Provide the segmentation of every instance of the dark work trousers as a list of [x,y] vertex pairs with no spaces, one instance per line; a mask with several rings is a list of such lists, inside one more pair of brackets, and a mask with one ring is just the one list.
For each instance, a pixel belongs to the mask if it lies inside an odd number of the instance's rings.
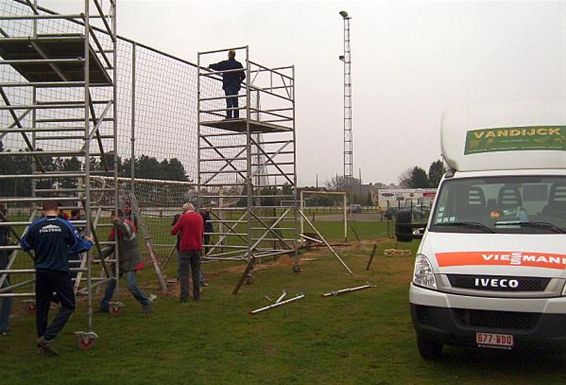
[[193,299],[197,301],[200,297],[200,282],[199,275],[201,260],[201,250],[195,250],[193,251],[188,251],[179,253],[179,262],[178,275],[181,290],[180,295],[180,300],[186,300],[189,295],[189,269],[191,273],[193,286]]
[[[225,88],[226,101],[227,109],[226,113],[228,119],[233,118],[238,119],[239,117],[238,102],[238,98],[237,96],[239,92],[239,88],[235,87]],[[230,95],[237,95],[235,96],[227,97]],[[231,108],[236,108],[235,110],[231,110]]]
[[206,234],[206,232],[203,236],[204,250],[204,255],[206,256],[210,248],[210,246],[208,246],[210,241],[210,234]]
[[[69,318],[75,310],[75,300],[73,288],[69,272],[58,271],[36,270],[36,277],[35,287],[36,299],[36,325],[38,338],[42,336],[47,340],[53,340],[64,326]],[[53,291],[58,295],[61,307],[51,324],[47,327],[49,310]]]

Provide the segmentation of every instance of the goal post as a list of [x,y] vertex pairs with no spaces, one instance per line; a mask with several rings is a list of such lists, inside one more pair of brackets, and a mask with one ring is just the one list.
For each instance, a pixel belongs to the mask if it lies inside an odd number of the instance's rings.
[[[342,212],[343,224],[344,240],[347,241],[348,235],[347,209],[347,193],[343,192],[315,191],[304,190],[300,192],[300,209],[301,213],[304,213],[304,209],[305,195],[321,195],[338,196],[342,196]],[[300,217],[300,234],[304,234],[304,218],[302,214]]]

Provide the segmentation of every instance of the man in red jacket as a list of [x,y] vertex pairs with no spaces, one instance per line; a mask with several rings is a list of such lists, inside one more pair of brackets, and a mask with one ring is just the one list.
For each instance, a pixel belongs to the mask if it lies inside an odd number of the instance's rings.
[[189,296],[188,283],[189,270],[191,270],[193,285],[193,300],[198,300],[200,296],[200,287],[199,278],[201,251],[204,227],[202,216],[195,212],[194,206],[190,203],[185,203],[183,206],[184,213],[179,219],[173,227],[171,231],[172,235],[180,234],[179,244],[178,248],[179,252],[179,257],[178,276],[181,288],[180,297],[180,302],[186,302]]

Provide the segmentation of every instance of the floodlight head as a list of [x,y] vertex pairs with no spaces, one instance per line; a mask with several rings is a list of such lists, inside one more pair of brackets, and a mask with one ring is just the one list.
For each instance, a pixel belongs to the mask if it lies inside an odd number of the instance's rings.
[[339,58],[339,60],[344,61],[345,60],[345,56],[344,55],[340,55]]
[[348,18],[348,13],[345,11],[340,11],[339,13],[344,19]]

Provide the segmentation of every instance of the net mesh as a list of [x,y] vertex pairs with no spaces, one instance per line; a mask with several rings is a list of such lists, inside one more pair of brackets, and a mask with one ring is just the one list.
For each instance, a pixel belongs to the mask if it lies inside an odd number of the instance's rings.
[[[168,179],[155,168],[150,167],[152,163],[177,159],[186,173],[177,180],[195,180],[197,175],[198,140],[197,135],[197,69],[195,65],[150,48],[119,37],[117,44],[117,62],[116,66],[118,139],[116,149],[119,159],[119,171],[121,175],[130,175],[130,164],[132,139],[131,130],[134,125],[134,156],[137,161],[143,156],[150,160],[149,165],[136,165],[136,176],[149,179]],[[40,20],[37,24],[37,32],[42,35],[53,34],[63,35],[84,33],[84,27],[71,21],[61,20]],[[37,100],[57,100],[66,102],[83,99],[82,88],[38,89]],[[2,20],[0,26],[8,36],[16,37],[30,36],[33,32],[33,22],[26,20],[10,21]],[[5,89],[11,104],[30,105],[33,96],[31,87],[11,87]],[[38,113],[38,120],[70,118],[85,119],[83,110],[51,109]],[[30,7],[11,0],[0,0],[2,13],[6,15],[32,15]],[[1,137],[5,151],[17,151],[26,147],[21,135],[2,133]],[[62,143],[44,142],[37,145],[45,150],[56,149],[74,149],[83,144],[82,140],[66,140]],[[23,82],[22,77],[12,66],[0,66],[1,82]],[[101,101],[110,99],[111,88],[96,87],[91,89],[94,99]],[[203,79],[202,87],[209,93],[221,91],[221,83],[214,79]],[[14,126],[14,120],[8,111],[2,110],[0,114],[0,122],[3,128]],[[107,44],[110,38],[102,31],[96,34],[102,44]],[[31,112],[19,120],[27,127],[31,126]],[[240,140],[235,138],[223,138],[218,144],[232,144]],[[111,140],[105,140],[103,144],[107,151],[113,151]],[[64,126],[59,122],[43,122],[45,126],[53,127]],[[105,105],[101,102],[97,107],[96,115],[100,115]],[[224,101],[219,99],[215,104],[222,109]],[[41,135],[61,135],[59,132]],[[135,91],[135,101],[131,100]],[[76,125],[81,128],[81,121]]]
[[[104,152],[109,168],[115,167],[122,178],[119,183],[119,206],[135,198],[158,258],[162,260],[168,256],[176,240],[170,234],[172,219],[186,201],[196,202],[196,185],[201,185],[200,207],[213,207],[212,218],[219,223],[210,243],[222,242],[222,234],[245,232],[245,226],[242,214],[247,194],[243,187],[247,166],[246,135],[229,133],[212,127],[203,127],[199,137],[198,90],[202,98],[211,97],[200,109],[219,110],[210,120],[220,120],[226,104],[219,77],[201,77],[199,88],[198,69],[194,64],[123,38],[117,38],[115,70],[111,71],[116,85],[116,116],[112,110],[100,127],[102,138],[91,143],[91,153]],[[254,134],[250,148],[254,181],[254,204],[258,206],[278,206],[294,192],[295,154],[294,134],[288,132],[285,137],[274,138],[271,134]],[[85,142],[73,128],[84,130],[84,108],[49,108],[35,113],[35,127],[58,128],[56,131],[35,134],[37,146],[45,151],[78,150]],[[1,20],[0,27],[4,36],[25,37],[35,34],[64,36],[84,34],[84,26],[71,20],[52,20]],[[102,156],[92,160],[92,168],[101,172],[91,179],[91,204],[113,205],[113,191],[103,191],[114,184],[108,173],[102,172]],[[36,89],[35,100],[68,103],[84,100],[84,89],[80,87]],[[6,197],[32,197],[34,189],[33,181],[14,179],[0,182],[0,201]],[[82,161],[74,156],[41,156],[42,167],[48,170],[77,171],[83,167]],[[32,158],[2,156],[0,175],[31,174]],[[32,87],[5,87],[6,97],[11,104],[30,105],[35,101]],[[95,102],[94,115],[100,118],[112,96],[112,87],[90,87],[90,93]],[[0,133],[2,152],[16,152],[27,148],[22,133]],[[33,11],[25,1],[0,0],[0,8],[3,15],[32,15]],[[275,98],[273,102],[263,96],[260,104],[259,93],[249,92],[249,107],[276,110],[286,106]],[[79,179],[68,178],[63,180],[39,180],[34,188],[81,188]],[[12,66],[2,65],[0,69],[0,83],[26,81]],[[29,203],[11,203],[9,214],[14,219],[29,218],[32,209]],[[269,226],[285,209],[273,207],[257,213],[264,219],[259,227]],[[7,110],[0,110],[0,128],[16,127],[14,118]],[[19,123],[24,127],[33,126],[33,113],[23,110],[16,111]],[[111,46],[110,35],[99,30],[94,34],[103,47]],[[256,84],[264,83],[274,85],[267,73],[259,71],[255,79]],[[251,119],[270,121],[278,117],[257,112],[251,111]],[[95,221],[108,222],[109,212],[97,212]],[[104,137],[113,129],[113,118],[117,123],[117,138]],[[235,247],[245,248],[241,235],[235,235]],[[29,261],[16,263],[12,268],[23,268],[30,265]],[[276,123],[291,128],[290,118]],[[99,238],[104,240],[108,232],[99,230]],[[268,161],[266,154],[277,159],[277,164]],[[265,242],[276,242],[270,233]],[[107,66],[106,60],[98,55],[102,65]],[[246,98],[240,98],[240,106],[244,107]],[[117,164],[112,163],[114,152],[117,156]],[[132,171],[136,179],[132,187],[131,181]],[[92,20],[101,29],[101,21]],[[290,216],[283,221],[294,222]]]
[[[181,210],[182,204],[193,199],[194,188],[192,183],[198,178],[197,91],[197,67],[191,63],[120,37],[116,43],[116,62],[114,75],[116,84],[116,117],[111,110],[100,127],[103,137],[100,142],[92,141],[91,153],[106,152],[110,168],[115,165],[120,176],[129,177],[133,167],[136,178],[134,193],[159,258],[165,256],[176,241],[169,232],[173,215]],[[84,128],[84,108],[52,108],[38,111],[35,116],[36,127],[57,128],[57,131],[35,133],[36,147],[46,151],[78,151],[84,143],[84,139],[76,138]],[[84,34],[84,26],[73,21],[60,19],[56,20],[1,20],[0,25],[2,35],[12,37],[26,37],[36,34],[64,36]],[[84,101],[84,87],[66,87],[62,88],[36,88],[35,100],[68,103]],[[33,197],[34,183],[29,179],[6,179],[0,181],[0,202],[7,197]],[[113,192],[101,190],[113,186],[109,174],[101,173],[91,179],[91,203],[104,205],[113,203]],[[32,174],[33,161],[31,156],[21,157],[1,156],[0,175]],[[77,171],[84,167],[79,157],[57,156],[41,156],[42,165],[46,170]],[[32,87],[3,87],[7,100],[2,103],[23,106],[34,104],[34,92]],[[28,147],[21,133],[1,132],[1,149],[4,153],[24,150]],[[21,16],[34,14],[28,3],[10,0],[0,0],[0,12],[7,16]],[[112,87],[90,87],[91,97],[95,102],[94,115],[100,117],[112,95]],[[29,220],[32,210],[31,202],[8,203],[9,220]],[[39,180],[34,188],[70,188],[81,187],[78,178]],[[2,65],[0,71],[0,83],[23,83],[27,80],[11,66]],[[24,127],[33,127],[33,113],[24,109],[16,111],[17,120]],[[6,110],[0,110],[0,127],[4,129],[16,127],[15,118]],[[201,88],[210,93],[221,92],[221,83],[216,79],[202,79]],[[100,29],[95,34],[101,45],[106,48],[111,45],[111,37]],[[214,145],[230,146],[241,142],[242,138],[226,137],[215,141]],[[124,193],[131,190],[129,182],[121,180],[119,186],[121,191],[119,205],[130,198]],[[31,267],[31,259],[16,258],[12,269]],[[93,214],[100,223],[108,222],[109,212],[98,212]],[[117,121],[117,139],[104,138],[113,128],[113,118]],[[94,169],[102,169],[101,157],[92,160]],[[101,240],[106,240],[107,231],[101,228],[98,235]],[[224,107],[224,99],[212,103],[219,108]],[[113,152],[117,154],[118,164],[111,164]],[[102,29],[102,23],[93,19],[93,24]],[[233,187],[234,194],[239,194],[241,187]],[[235,200],[226,199],[225,205],[234,204]],[[20,234],[25,228],[21,226],[14,229]],[[23,275],[13,279],[30,279]],[[101,62],[107,67],[105,60],[98,55]],[[39,14],[50,13],[40,9]],[[151,179],[164,180],[155,183]],[[107,53],[112,62],[112,53]]]

